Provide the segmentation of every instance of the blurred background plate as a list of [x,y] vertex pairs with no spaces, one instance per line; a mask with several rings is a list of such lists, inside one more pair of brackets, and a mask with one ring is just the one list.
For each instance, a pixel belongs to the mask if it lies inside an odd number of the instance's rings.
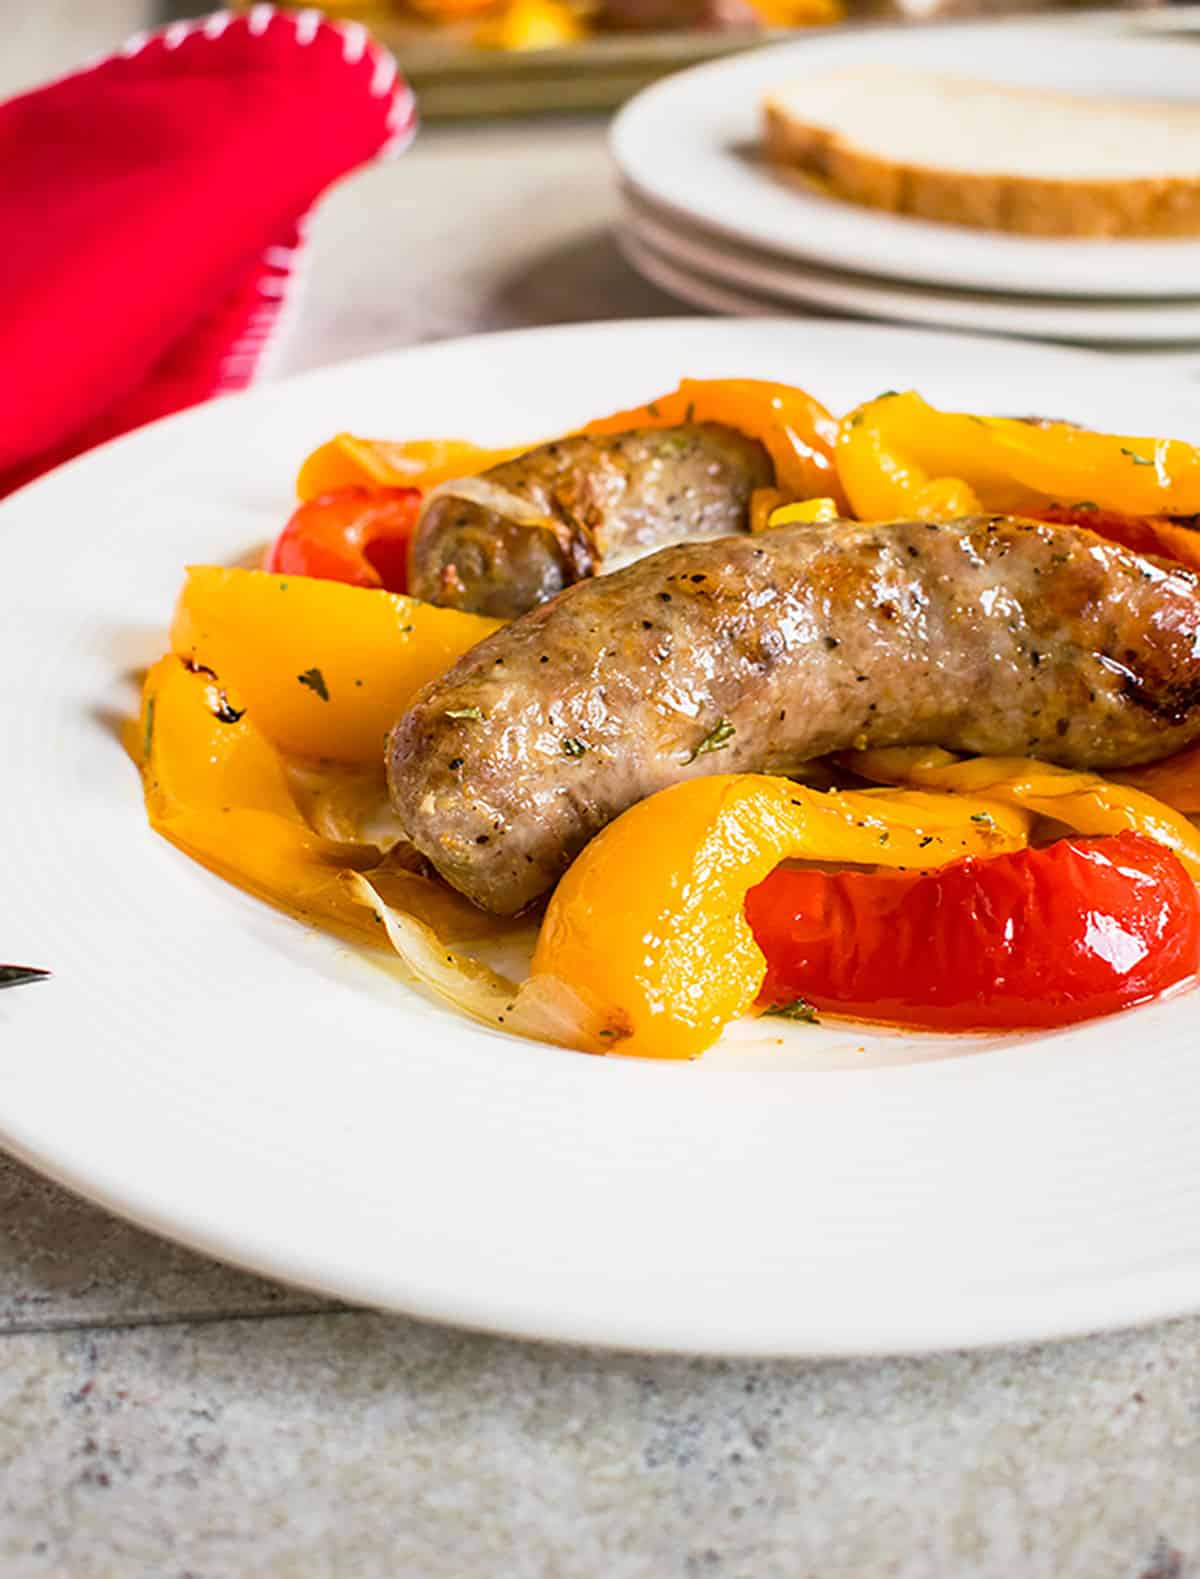
[[627,190],[622,195],[622,251],[645,277],[691,304],[712,310],[717,298],[734,291],[741,306],[714,309],[720,311],[783,313],[796,310],[826,312],[981,333],[1095,345],[1200,345],[1200,298],[1160,301],[1009,295],[925,287],[807,264],[759,249],[739,247],[646,202]]
[[844,29],[696,68],[649,87],[617,115],[610,142],[621,177],[644,201],[744,247],[767,249],[809,265],[940,287],[1043,296],[1050,285],[1056,295],[1152,300],[1195,297],[1200,276],[1200,240],[1051,240],[935,223],[849,204],[800,177],[779,176],[762,159],[760,105],[763,94],[808,72],[873,62],[1087,95],[1162,99],[1200,105],[1200,51],[1184,38],[1131,37],[1128,18],[1091,17],[1078,22],[1038,19],[924,28]]

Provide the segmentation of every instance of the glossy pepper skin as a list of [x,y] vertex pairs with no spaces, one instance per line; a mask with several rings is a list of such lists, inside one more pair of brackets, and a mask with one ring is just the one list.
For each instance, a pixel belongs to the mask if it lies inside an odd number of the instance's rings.
[[387,730],[420,688],[498,627],[494,620],[429,605],[403,595],[325,580],[214,566],[190,566],[171,627],[172,649],[182,657],[209,666],[244,700],[258,729],[277,747],[298,755],[361,763],[379,763]]
[[141,770],[148,821],[154,829],[211,871],[300,918],[358,942],[384,944],[383,926],[349,894],[341,877],[346,870],[372,870],[383,858],[375,846],[323,839],[307,826],[290,791],[281,759],[211,670],[191,666],[169,654],[152,666],[145,679],[140,717],[126,741]]
[[859,406],[839,423],[836,466],[852,510],[861,519],[887,519],[904,513],[933,522],[983,510],[1082,525],[1127,546],[1200,566],[1200,534],[1167,517],[1190,517],[1200,510],[1200,450],[1180,440],[1101,434],[1063,422],[1034,422],[936,410],[914,392],[889,392]]
[[[822,404],[800,387],[762,380],[730,378],[702,380],[684,379],[678,388],[645,403],[591,421],[576,431],[599,436],[643,428],[709,423],[730,427],[765,446],[771,458],[778,485],[790,500],[832,495],[845,508],[834,456],[839,424]],[[520,456],[541,442],[536,439],[514,446],[485,448],[462,439],[440,438],[393,441],[340,433],[308,455],[297,477],[297,494],[302,501],[347,486],[432,488],[442,482],[479,473]]]
[[[903,747],[845,753],[841,761],[864,778],[887,784],[921,788],[929,791],[983,796],[1068,826],[1078,833],[1097,835],[1130,832],[1144,834],[1174,852],[1194,880],[1200,882],[1200,831],[1172,806],[1136,784],[1121,784],[1087,771],[1078,771],[1027,758],[981,756],[962,759],[947,751],[926,747]],[[1166,769],[1166,762],[1129,774],[1132,779]]]
[[1111,837],[1062,839],[1048,846],[991,857],[962,859],[933,872],[826,872],[780,868],[747,894],[746,917],[768,965],[759,1001],[782,1006],[801,998],[813,1006],[851,1017],[943,1031],[1016,1030],[1054,1027],[1102,1016],[1147,1000],[1194,976],[1200,966],[1200,902],[1195,885],[1174,853],[1142,835],[1126,832]]
[[336,581],[351,585],[403,593],[408,591],[407,561],[421,501],[421,492],[412,488],[376,488],[349,486],[323,494],[299,506],[268,553],[263,569],[271,573]]
[[586,998],[598,1027],[589,1050],[662,1058],[694,1058],[715,1041],[727,1023],[752,1008],[767,966],[743,914],[746,892],[786,859],[885,863],[919,868],[935,866],[959,856],[1019,849],[1027,842],[1028,817],[972,797],[875,792],[818,793],[772,775],[717,775],[676,785],[633,806],[590,843],[558,884],[542,922],[532,968],[534,976],[554,977]]
[[595,435],[617,433],[634,427],[676,426],[693,422],[724,425],[763,445],[772,461],[777,486],[789,499],[800,500],[818,496],[833,496],[840,509],[846,502],[838,474],[834,453],[839,431],[837,423],[822,404],[800,387],[753,379],[683,380],[676,390],[637,407],[629,408],[587,424],[582,432]]

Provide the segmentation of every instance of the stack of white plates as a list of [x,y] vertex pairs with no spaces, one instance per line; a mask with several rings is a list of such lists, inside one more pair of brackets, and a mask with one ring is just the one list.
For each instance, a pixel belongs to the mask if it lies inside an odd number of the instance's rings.
[[613,122],[612,147],[622,186],[621,246],[632,263],[655,283],[693,305],[728,314],[833,313],[988,333],[1116,346],[1200,346],[1200,240],[1046,240],[926,222],[850,205],[768,167],[759,152],[759,104],[768,89],[837,64],[877,62],[1091,95],[1169,99],[1200,104],[1200,42],[1184,37],[1150,36],[1124,18],[1092,16],[1080,22],[1027,21],[834,33],[742,55],[670,77],[635,97]]

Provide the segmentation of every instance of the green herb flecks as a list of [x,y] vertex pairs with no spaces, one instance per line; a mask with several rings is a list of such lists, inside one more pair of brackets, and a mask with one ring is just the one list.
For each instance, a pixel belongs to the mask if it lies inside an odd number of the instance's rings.
[[813,1005],[801,996],[788,1003],[774,1006],[767,1011],[770,1015],[808,1024],[816,1025],[820,1023],[817,1012]]
[[972,822],[991,826],[995,823],[992,816],[985,812],[979,812],[969,816]]
[[458,720],[480,721],[484,720],[484,715],[478,706],[469,706],[464,708],[446,710],[445,714],[447,718]]
[[701,756],[724,748],[736,733],[735,725],[722,717],[708,735],[701,740],[686,759],[689,764]]
[[1128,448],[1121,447],[1120,453],[1128,457],[1136,465],[1151,467],[1155,464],[1153,459],[1147,458]]
[[142,744],[142,755],[144,764],[149,761],[154,729],[156,702],[156,696],[152,694],[148,697],[145,710]]
[[311,690],[323,701],[329,702],[329,692],[322,672],[318,667],[313,667],[297,676],[298,682]]
[[583,742],[576,738],[562,739],[561,748],[564,754],[568,757],[576,759],[582,758],[586,753],[588,748]]

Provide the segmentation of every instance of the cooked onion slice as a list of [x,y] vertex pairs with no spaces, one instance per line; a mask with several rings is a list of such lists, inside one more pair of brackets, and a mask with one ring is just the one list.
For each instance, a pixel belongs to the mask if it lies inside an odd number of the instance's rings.
[[[577,1050],[594,1049],[603,1028],[604,1018],[574,989],[554,976],[533,976],[520,985],[476,959],[456,951],[427,923],[384,899],[380,885],[359,874],[347,874],[347,884],[359,901],[381,915],[391,946],[412,974],[435,994],[481,1024],[513,1034]],[[496,927],[494,918],[482,917],[493,935]]]

